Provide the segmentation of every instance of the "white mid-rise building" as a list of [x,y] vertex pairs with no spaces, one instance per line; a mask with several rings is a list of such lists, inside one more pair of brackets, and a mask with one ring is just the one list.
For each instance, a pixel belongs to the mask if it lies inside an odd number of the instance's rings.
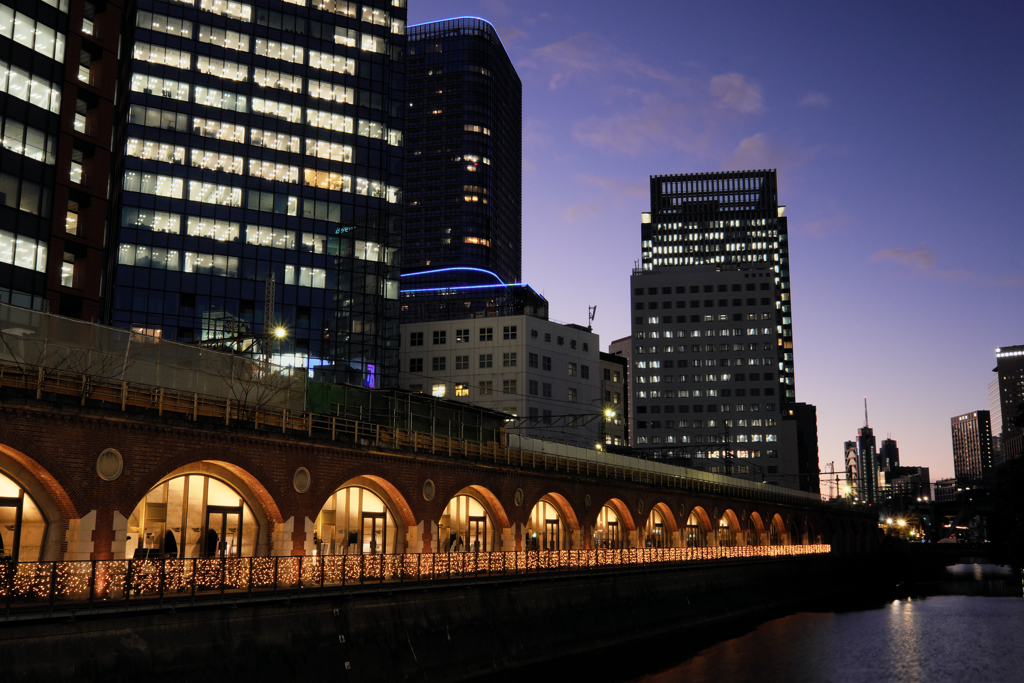
[[403,324],[400,329],[402,339],[400,384],[402,388],[474,404],[507,413],[509,431],[536,438],[588,447],[597,443],[601,416],[601,381],[599,337],[582,326],[561,324],[529,315],[516,315]]

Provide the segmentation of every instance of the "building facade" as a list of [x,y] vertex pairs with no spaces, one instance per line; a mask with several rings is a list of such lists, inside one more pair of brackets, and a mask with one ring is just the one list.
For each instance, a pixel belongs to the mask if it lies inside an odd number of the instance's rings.
[[988,385],[989,406],[992,444],[993,458],[993,466],[998,467],[1003,463],[1004,459],[1002,445],[1002,415],[999,388],[999,380],[997,375]]
[[560,324],[536,317],[521,315],[456,321],[439,321],[402,324],[401,388],[491,408],[509,416],[508,430],[526,436],[591,448],[597,443],[602,412],[601,366],[598,336],[581,326]]
[[[859,429],[857,435],[858,461],[860,465],[860,475],[859,490],[860,500],[872,504],[879,501],[879,468],[877,456],[877,447],[872,428],[866,425]],[[884,486],[884,476],[882,482]]]
[[627,363],[625,358],[600,351],[602,408],[604,412],[598,441],[606,446],[620,448],[629,446],[626,440],[626,427],[628,412],[626,380]]
[[951,424],[955,477],[959,483],[978,481],[991,471],[993,466],[991,428],[989,411],[975,411],[970,413],[951,418]]
[[997,365],[995,370],[998,376],[1000,419],[1002,425],[1000,445],[1003,460],[1010,460],[1024,456],[1024,428],[1013,423],[1014,419],[1024,415],[1024,345],[1002,347],[996,350]]
[[116,250],[111,256],[112,322],[116,326],[181,341],[212,344],[265,339],[272,329],[282,326],[286,336],[273,344],[275,362],[321,368],[335,380],[371,386],[397,385],[399,261],[404,115],[405,0],[340,1],[238,4],[211,0],[184,2],[140,0],[126,35],[120,94],[125,124],[118,137],[112,220]]
[[625,403],[624,414],[625,446],[633,447],[633,436],[635,432],[635,420],[632,409],[632,339],[630,335],[613,341],[608,345],[608,354],[624,358],[626,367],[625,384]]
[[[459,18],[410,26],[409,35],[408,92],[405,169],[406,185],[403,239],[406,246],[402,259],[402,322],[465,318],[480,315],[510,315],[517,312],[516,301],[532,292],[508,286],[522,281],[522,84],[492,24],[478,18]],[[546,305],[542,297],[528,305]]]
[[817,421],[816,406],[805,403],[793,403],[785,408],[789,417],[796,421],[799,477],[799,489],[820,494],[819,450],[817,431]]
[[0,122],[3,128],[3,153],[0,157],[0,302],[93,321],[101,317],[104,302],[106,229],[116,97],[115,90],[119,74],[118,54],[122,13],[122,4],[59,0],[0,4]]

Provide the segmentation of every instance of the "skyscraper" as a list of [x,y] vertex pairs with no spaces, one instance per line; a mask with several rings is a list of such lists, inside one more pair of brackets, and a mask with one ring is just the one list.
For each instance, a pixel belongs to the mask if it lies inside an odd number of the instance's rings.
[[892,469],[900,466],[899,455],[899,451],[897,443],[894,439],[888,438],[882,441],[880,446],[878,455],[880,467],[885,468]]
[[651,211],[641,218],[642,262],[631,278],[633,318],[632,335],[634,444],[656,458],[683,458],[691,466],[796,488],[800,485],[796,422],[782,406],[795,400],[787,222],[778,200],[775,170],[657,176],[651,177]]
[[[397,385],[399,261],[404,113],[405,0],[372,0],[357,4],[339,0],[239,3],[216,0],[139,1],[126,39],[121,98],[127,123],[118,138],[113,191],[117,250],[112,256],[113,324],[166,338],[217,345],[264,337],[277,325],[286,329],[286,336],[275,344],[275,360],[285,364],[321,366],[330,379],[374,386]],[[274,305],[268,319],[264,312],[271,297]]]
[[122,10],[121,2],[51,0],[17,3],[6,0],[0,7],[0,123],[3,127],[3,150],[0,154],[0,302],[88,320],[100,319],[103,303],[105,226],[108,210],[112,133],[117,119],[115,109]]
[[522,281],[522,84],[493,26],[480,18],[458,18],[409,27],[408,95],[405,168],[406,184],[402,268],[402,321],[411,322],[521,313],[547,317],[547,302]]
[[975,411],[970,413],[951,418],[951,425],[955,475],[958,482],[964,483],[981,480],[993,467],[992,457],[991,428],[989,411]]
[[1004,461],[1024,456],[1024,428],[1014,424],[1013,420],[1024,412],[1024,345],[997,348],[996,353],[1000,411],[1002,430],[1000,442],[1002,457]]

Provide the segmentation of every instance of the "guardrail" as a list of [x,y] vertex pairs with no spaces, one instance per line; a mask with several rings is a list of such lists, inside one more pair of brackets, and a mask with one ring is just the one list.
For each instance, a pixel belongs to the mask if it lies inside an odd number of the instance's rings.
[[83,374],[72,374],[34,366],[0,363],[0,386],[21,389],[40,400],[46,394],[74,397],[84,406],[89,401],[120,407],[121,412],[133,408],[195,421],[202,419],[211,424],[236,425],[275,434],[357,443],[366,446],[483,460],[494,464],[577,474],[754,500],[809,506],[840,506],[836,501],[824,502],[816,495],[693,470],[640,460],[626,464],[628,458],[598,454],[584,458],[512,447],[504,431],[496,432],[493,440],[482,442],[426,433],[333,416],[274,408],[191,392],[186,392]]
[[148,559],[35,562],[13,563],[0,561],[0,605],[5,609],[5,618],[78,609],[126,608],[134,604],[150,606],[228,599],[235,602],[261,596],[345,589],[371,584],[420,583],[604,569],[641,570],[705,562],[828,554],[830,545],[818,545],[566,550],[556,551],[424,553],[293,557],[264,557],[213,559]]

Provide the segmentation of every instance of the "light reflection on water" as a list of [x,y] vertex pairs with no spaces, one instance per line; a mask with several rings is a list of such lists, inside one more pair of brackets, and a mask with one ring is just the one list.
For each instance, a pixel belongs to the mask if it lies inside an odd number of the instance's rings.
[[882,608],[848,613],[802,613],[767,622],[748,634],[707,648],[677,667],[635,680],[645,683],[788,683],[792,681],[838,683],[981,683],[1024,680],[1024,599],[1003,597],[945,596],[896,601]]

